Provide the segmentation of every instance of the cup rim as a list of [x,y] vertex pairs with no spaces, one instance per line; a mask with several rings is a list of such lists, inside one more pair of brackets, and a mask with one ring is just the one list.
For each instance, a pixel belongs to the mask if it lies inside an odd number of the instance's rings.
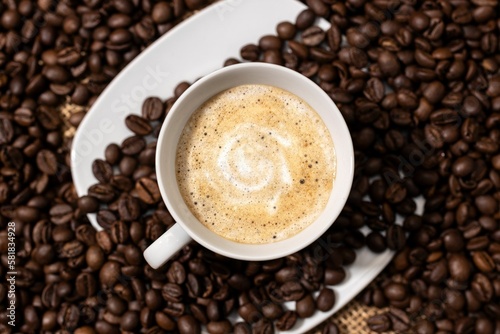
[[[161,196],[168,210],[176,223],[181,225],[184,230],[199,244],[217,253],[231,258],[243,260],[267,260],[282,257],[303,249],[316,240],[335,222],[346,202],[351,188],[354,172],[354,154],[351,137],[344,118],[331,98],[313,81],[297,72],[282,66],[264,63],[241,63],[219,69],[197,80],[177,99],[169,111],[162,125],[158,138],[155,159],[156,176]],[[279,73],[283,76],[288,76],[292,80],[299,80],[303,85],[307,85],[332,108],[335,120],[340,122],[334,126],[342,133],[342,164],[343,172],[339,173],[339,156],[336,149],[339,143],[333,142],[336,151],[337,171],[333,187],[330,196],[335,192],[341,195],[332,209],[328,203],[321,215],[331,216],[330,222],[319,225],[317,219],[298,233],[291,237],[277,242],[262,244],[244,244],[229,240],[211,231],[195,218],[191,212],[187,213],[173,203],[178,192],[177,180],[175,178],[175,186],[168,187],[166,182],[172,179],[165,175],[162,159],[167,146],[176,151],[179,137],[174,144],[165,140],[166,135],[172,127],[177,126],[173,123],[178,112],[188,112],[190,117],[196,109],[187,111],[182,108],[191,95],[221,76],[228,75],[234,72],[244,72],[246,71],[259,71]],[[195,229],[185,222],[185,214],[192,216],[200,226]],[[309,229],[309,238],[305,240],[299,236]],[[227,88],[222,88],[209,96],[215,95]],[[328,125],[323,116],[318,112],[322,120]],[[339,174],[343,175],[339,182]],[[182,203],[187,206],[181,196]],[[175,160],[169,163],[175,165]],[[186,124],[182,124],[182,128],[181,132]],[[230,87],[239,86],[237,84]],[[303,99],[309,103],[308,99]]]

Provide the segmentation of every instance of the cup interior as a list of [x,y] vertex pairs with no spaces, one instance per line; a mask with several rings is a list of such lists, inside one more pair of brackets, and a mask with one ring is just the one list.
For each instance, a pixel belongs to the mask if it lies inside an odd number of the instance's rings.
[[[340,213],[348,197],[352,183],[354,168],[354,156],[351,138],[346,124],[340,112],[332,100],[319,86],[306,77],[294,71],[281,66],[261,63],[244,63],[223,68],[200,79],[188,88],[172,107],[163,124],[158,140],[156,158],[156,170],[159,188],[163,199],[172,216],[196,242],[213,251],[222,255],[243,260],[268,260],[288,255],[305,247],[320,237],[331,225]],[[180,136],[192,113],[203,103],[216,94],[233,87],[246,84],[260,84],[274,86],[290,92],[306,101],[322,118],[332,138],[337,161],[336,176],[329,200],[324,210],[313,223],[297,234],[287,239],[267,244],[243,244],[232,241],[215,234],[198,221],[186,205],[178,188],[175,170],[176,151]]]

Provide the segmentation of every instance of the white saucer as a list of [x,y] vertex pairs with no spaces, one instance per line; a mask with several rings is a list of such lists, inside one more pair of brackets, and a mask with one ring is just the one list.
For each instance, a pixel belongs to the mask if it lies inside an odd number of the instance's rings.
[[[239,58],[239,49],[247,43],[257,43],[259,38],[266,34],[275,34],[276,24],[284,20],[294,22],[298,13],[304,9],[305,5],[295,0],[227,0],[217,2],[184,21],[167,33],[137,57],[113,80],[99,97],[80,125],[74,138],[71,158],[73,179],[78,195],[86,195],[88,187],[97,182],[92,173],[91,163],[98,158],[103,158],[106,146],[111,143],[119,143],[132,134],[125,126],[124,119],[130,113],[140,114],[142,101],[149,96],[157,96],[164,99],[171,96],[176,85],[182,81],[190,82],[221,67],[225,59],[232,57]],[[391,251],[375,254],[365,248],[357,252],[356,262],[346,268],[347,276],[342,284],[331,287],[336,292],[336,303],[334,308],[327,312],[316,312],[312,317],[298,321],[294,328],[284,333],[303,333],[323,322],[347,303],[375,278],[390,261],[393,255]],[[89,219],[96,229],[100,230],[94,215],[89,215]],[[317,24],[328,29],[328,22],[323,20]],[[293,304],[286,304],[291,308]]]

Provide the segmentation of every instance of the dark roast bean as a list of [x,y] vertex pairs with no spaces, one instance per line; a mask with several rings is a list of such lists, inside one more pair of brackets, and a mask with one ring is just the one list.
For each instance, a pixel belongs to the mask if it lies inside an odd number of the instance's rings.
[[309,7],[314,13],[315,14],[319,16],[327,16],[330,12],[329,7],[323,1],[317,0],[306,0],[306,3]]
[[372,330],[376,332],[381,333],[386,331],[390,329],[392,326],[390,318],[385,314],[379,314],[368,318],[367,323],[368,327]]
[[448,267],[450,275],[452,278],[460,282],[464,282],[468,280],[471,274],[471,266],[469,262],[463,255],[459,254],[451,254],[448,260]]
[[334,322],[330,321],[329,320],[323,328],[321,333],[324,334],[338,334],[340,333],[340,329],[338,327]]
[[142,116],[148,120],[153,121],[160,119],[164,115],[165,111],[163,102],[158,98],[156,97],[148,97],[144,102],[142,106]]
[[383,51],[379,53],[378,58],[378,64],[383,74],[389,77],[393,77],[400,73],[400,65],[398,60],[396,56],[392,53],[388,51]]
[[290,281],[283,284],[280,289],[283,295],[283,299],[289,301],[298,300],[302,298],[304,294],[304,289],[301,284],[295,281]]
[[111,185],[103,184],[95,184],[88,189],[88,195],[89,195],[105,203],[107,203],[111,201],[115,198],[115,193]]
[[[316,309],[316,305],[313,298],[310,294],[306,294],[302,299],[296,301],[295,308],[297,313],[301,318],[305,318],[309,317],[313,315]],[[325,306],[327,305],[322,305]]]
[[320,27],[316,26],[311,26],[313,27],[308,28],[302,33],[301,38],[304,45],[309,46],[316,46],[320,44],[324,40],[326,35],[325,33]]
[[145,148],[146,144],[145,140],[141,137],[137,136],[133,136],[128,138],[123,141],[121,147],[121,151],[126,155],[134,155],[139,153]]
[[135,115],[130,115],[126,117],[125,122],[127,127],[133,132],[137,135],[138,135],[144,136],[150,134],[152,130],[151,126],[147,120],[139,116]]
[[243,59],[251,61],[255,61],[259,59],[260,51],[259,47],[257,45],[253,44],[249,44],[244,46],[241,48],[240,54]]
[[201,333],[201,328],[200,324],[196,319],[196,318],[191,315],[182,315],[177,321],[177,326],[180,333],[184,334],[197,333]]
[[233,328],[234,334],[250,334],[251,332],[251,331],[248,325],[244,322],[238,322],[234,324]]
[[261,315],[257,308],[251,303],[247,303],[243,305],[238,309],[238,314],[248,323],[252,323],[258,321],[261,317]]
[[397,225],[391,225],[387,231],[386,240],[388,248],[389,248],[393,250],[399,250],[403,248],[405,244],[405,240],[406,238],[403,230],[401,226]]
[[493,292],[494,294],[493,288],[489,279],[483,273],[477,273],[473,278],[471,285],[473,295],[481,302],[486,302],[490,301],[493,297]]
[[276,325],[276,327],[280,330],[288,330],[292,328],[295,324],[297,320],[298,316],[296,312],[294,311],[287,311],[277,320]]
[[118,262],[114,261],[107,261],[102,267],[99,273],[99,279],[102,285],[107,287],[111,287],[117,282],[120,277],[120,266]]
[[48,66],[44,67],[43,72],[44,76],[50,81],[55,83],[62,84],[66,83],[69,79],[69,74],[64,67],[56,65],[50,65],[52,66]]
[[283,21],[278,24],[276,28],[276,31],[279,37],[284,40],[289,40],[293,39],[296,33],[296,28],[294,24],[290,22],[287,21]]
[[314,23],[315,19],[316,19],[315,14],[311,9],[305,9],[299,13],[296,19],[295,26],[296,24],[297,29],[302,30],[304,30],[310,27]]
[[335,295],[332,289],[327,288],[323,288],[320,292],[316,299],[316,306],[318,310],[325,312],[329,310],[334,306],[335,300]]
[[493,271],[495,267],[495,265],[494,261],[488,253],[484,251],[473,252],[473,256],[472,258],[475,265],[479,270],[485,273],[487,273]]
[[386,250],[386,243],[385,239],[380,233],[376,232],[372,232],[367,235],[366,242],[367,245],[370,250],[376,253],[378,253],[382,252]]
[[100,159],[96,159],[92,164],[92,169],[93,173],[97,180],[103,183],[108,183],[111,179],[113,175],[113,171],[111,165],[105,161]]
[[43,150],[39,151],[36,158],[37,165],[40,170],[45,173],[49,175],[53,175],[57,173],[58,167],[58,163],[57,158],[53,152],[48,150]]
[[207,329],[209,333],[214,334],[230,333],[232,331],[232,327],[231,323],[227,320],[223,320],[221,321],[212,321],[207,324]]

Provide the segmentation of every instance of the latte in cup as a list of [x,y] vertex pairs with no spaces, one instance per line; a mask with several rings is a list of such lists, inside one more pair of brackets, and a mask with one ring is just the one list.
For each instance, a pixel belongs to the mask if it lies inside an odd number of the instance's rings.
[[239,243],[264,244],[286,239],[298,233],[315,221],[325,208],[335,181],[336,169],[336,158],[334,145],[329,132],[321,118],[305,101],[291,93],[276,87],[252,84],[234,87],[212,97],[196,110],[184,128],[177,147],[176,160],[176,173],[179,189],[186,204],[196,218],[209,229],[220,236]]

